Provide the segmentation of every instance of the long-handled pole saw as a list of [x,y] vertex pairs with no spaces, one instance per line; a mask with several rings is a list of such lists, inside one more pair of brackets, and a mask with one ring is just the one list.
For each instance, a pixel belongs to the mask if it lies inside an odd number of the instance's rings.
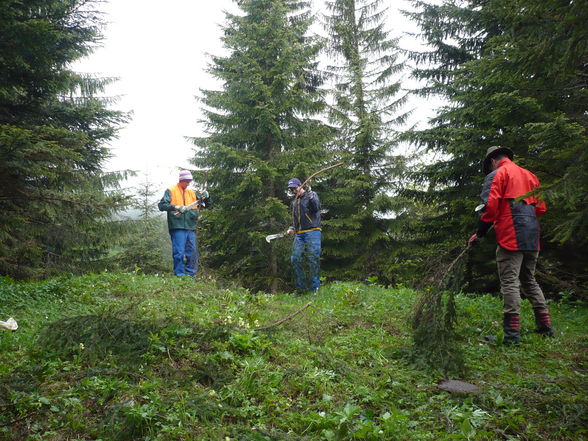
[[[305,180],[301,185],[301,187],[305,187],[313,178],[321,173],[340,166],[344,165],[344,162],[340,162],[322,169],[314,173]],[[288,231],[280,233],[267,235],[265,238],[266,242],[270,243],[274,239],[275,239],[287,236],[290,232]]]

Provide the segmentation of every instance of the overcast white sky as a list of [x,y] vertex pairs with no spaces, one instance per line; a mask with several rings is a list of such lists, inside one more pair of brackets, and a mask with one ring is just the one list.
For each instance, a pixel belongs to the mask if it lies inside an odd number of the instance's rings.
[[[147,173],[156,186],[166,187],[176,181],[179,168],[188,167],[193,147],[184,137],[201,135],[199,104],[195,98],[200,88],[215,88],[219,86],[206,72],[210,54],[218,55],[223,53],[220,24],[224,23],[226,11],[238,11],[232,0],[167,0],[111,0],[101,5],[106,23],[103,45],[90,56],[73,66],[76,71],[92,73],[99,76],[118,77],[118,81],[107,89],[107,96],[119,96],[119,102],[113,107],[125,111],[133,111],[132,120],[120,131],[118,139],[111,142],[113,156],[108,165],[109,170],[129,169],[138,171],[140,175]],[[388,26],[394,36],[401,36],[404,31],[415,29],[413,25],[397,12],[397,8],[407,7],[407,0],[387,0],[390,7]],[[411,123],[424,122],[432,115],[431,105],[423,102],[413,102],[410,107],[418,107]],[[313,10],[324,12],[322,0],[313,0]],[[414,47],[415,42],[408,38],[402,38],[401,47]],[[136,185],[136,180],[129,185]]]

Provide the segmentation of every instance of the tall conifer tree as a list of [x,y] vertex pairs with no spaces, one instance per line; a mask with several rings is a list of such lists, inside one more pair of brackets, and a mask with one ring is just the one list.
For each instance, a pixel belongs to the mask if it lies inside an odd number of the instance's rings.
[[329,115],[331,122],[338,132],[334,150],[348,165],[347,169],[339,171],[336,179],[331,180],[333,192],[325,202],[330,208],[325,223],[327,230],[325,248],[328,269],[331,275],[338,277],[363,278],[370,274],[380,273],[381,265],[387,258],[388,247],[392,241],[389,232],[391,220],[390,212],[394,207],[392,196],[404,162],[401,157],[392,157],[392,150],[397,140],[396,128],[406,120],[406,113],[400,112],[406,97],[401,93],[398,75],[404,65],[398,61],[399,50],[396,39],[392,39],[385,29],[384,20],[387,10],[381,7],[382,0],[335,0],[327,2],[330,14],[326,18],[330,40],[328,51],[336,63],[328,69],[334,82],[333,100]]
[[100,39],[100,20],[95,11],[94,1],[70,0],[32,0],[26,1],[3,1],[0,10],[0,57],[2,64],[0,71],[0,209],[3,215],[0,225],[0,272],[18,276],[42,274],[52,267],[71,270],[85,265],[102,256],[107,246],[104,230],[100,230],[100,220],[108,218],[112,209],[124,199],[115,193],[105,194],[117,185],[119,176],[115,174],[105,175],[101,169],[109,151],[103,144],[114,135],[116,127],[126,119],[121,113],[107,109],[107,101],[96,97],[110,81],[76,74],[69,68],[69,64],[90,53],[92,48]]
[[[569,274],[585,273],[580,268],[585,265],[586,212],[585,197],[588,186],[586,178],[587,145],[586,124],[587,31],[582,21],[588,11],[578,2],[552,0],[537,2],[492,0],[446,1],[438,6],[415,0],[417,12],[409,14],[421,26],[421,35],[433,50],[412,56],[421,65],[414,74],[427,82],[421,94],[439,93],[451,102],[437,112],[430,129],[409,134],[413,140],[427,151],[444,154],[444,159],[425,166],[414,176],[428,189],[411,195],[438,207],[437,215],[427,220],[425,238],[445,237],[458,242],[474,227],[473,208],[478,202],[481,182],[481,160],[490,145],[503,145],[514,150],[516,162],[536,173],[543,184],[543,195],[548,205],[548,213],[543,217],[544,239],[556,240],[560,245],[544,240],[542,248],[556,275],[558,267]],[[476,261],[491,261],[493,245],[488,240],[481,252],[475,253],[469,263],[471,276],[493,274],[493,268],[480,266]]]
[[202,90],[208,136],[193,140],[198,148],[194,163],[202,172],[203,180],[207,180],[214,207],[204,215],[202,246],[207,264],[241,280],[246,285],[275,291],[288,281],[289,240],[266,243],[263,237],[268,234],[283,231],[290,225],[285,188],[289,177],[297,176],[301,179],[323,164],[327,153],[323,146],[326,132],[321,123],[311,118],[324,108],[320,90],[321,80],[316,71],[316,58],[320,48],[317,40],[307,37],[311,19],[306,2],[286,0],[242,0],[238,2],[242,15],[228,14],[223,39],[224,44],[229,53],[227,57],[213,57],[210,73],[222,82],[221,90]]

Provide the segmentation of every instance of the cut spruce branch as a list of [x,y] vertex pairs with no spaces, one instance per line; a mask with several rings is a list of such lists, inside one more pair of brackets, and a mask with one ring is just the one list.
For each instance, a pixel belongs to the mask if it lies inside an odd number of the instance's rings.
[[428,287],[423,286],[419,289],[420,293],[414,305],[411,319],[413,339],[412,357],[414,362],[432,368],[441,370],[446,374],[461,374],[465,372],[465,357],[463,351],[456,340],[455,327],[457,323],[457,317],[454,291],[447,291],[446,283],[450,276],[461,267],[460,263],[472,248],[470,242],[448,265],[440,265],[431,277],[424,277],[423,280],[433,281],[432,285]]

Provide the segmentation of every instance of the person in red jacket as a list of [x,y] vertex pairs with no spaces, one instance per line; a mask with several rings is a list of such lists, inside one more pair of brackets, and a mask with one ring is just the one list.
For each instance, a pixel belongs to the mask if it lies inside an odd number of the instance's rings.
[[493,224],[498,244],[496,258],[504,307],[504,343],[520,343],[520,308],[521,292],[528,298],[532,305],[537,327],[534,331],[540,334],[553,337],[554,333],[551,323],[550,316],[543,293],[535,278],[535,270],[540,247],[540,230],[538,217],[546,212],[546,205],[534,194],[528,195],[540,185],[538,178],[531,172],[516,165],[513,161],[513,152],[506,147],[494,146],[488,149],[483,165],[486,175],[481,195],[484,205],[478,223],[477,231],[468,241],[471,245],[476,239],[484,236]]

